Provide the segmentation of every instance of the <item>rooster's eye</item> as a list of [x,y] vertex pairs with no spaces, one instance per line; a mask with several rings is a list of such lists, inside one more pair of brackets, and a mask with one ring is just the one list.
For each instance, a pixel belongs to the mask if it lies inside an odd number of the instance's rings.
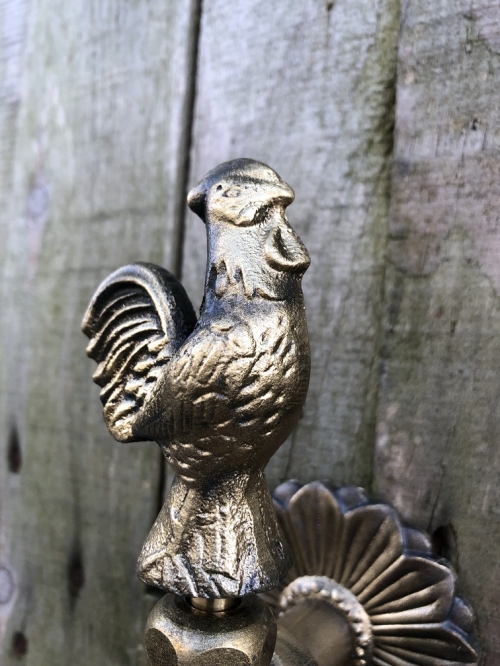
[[230,197],[237,197],[239,196],[241,192],[240,188],[234,187],[230,187],[225,191],[223,196]]

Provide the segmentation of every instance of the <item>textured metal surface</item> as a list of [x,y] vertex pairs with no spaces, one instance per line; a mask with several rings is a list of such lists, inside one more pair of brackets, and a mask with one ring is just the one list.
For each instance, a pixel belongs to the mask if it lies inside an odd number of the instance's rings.
[[[280,597],[281,617],[281,626],[290,629],[300,642],[311,647],[319,663],[330,663],[333,649],[340,662],[344,660],[353,666],[364,666],[371,661],[373,649],[373,637],[370,619],[364,607],[348,589],[325,576],[304,576],[296,579],[286,587]],[[345,651],[341,659],[343,643]]]
[[182,285],[166,271],[155,266],[135,264],[121,268],[101,284],[91,301],[82,326],[89,339],[88,354],[99,364],[93,379],[100,385],[106,423],[118,441],[157,440],[177,475],[166,502],[141,552],[137,571],[144,582],[181,595],[197,597],[232,597],[272,589],[284,578],[291,561],[277,522],[263,474],[266,463],[292,430],[302,410],[309,382],[310,356],[301,279],[310,262],[307,251],[286,220],[285,209],[293,200],[293,190],[270,168],[254,160],[240,159],[221,165],[209,173],[189,194],[188,203],[206,223],[208,247],[205,293],[198,323]]
[[280,523],[293,552],[294,566],[283,585],[271,595],[263,595],[270,604],[282,612],[277,625],[292,631],[298,642],[302,641],[320,666],[346,666],[372,663],[378,666],[476,664],[478,659],[477,647],[473,638],[474,618],[471,610],[456,593],[456,575],[447,562],[434,556],[429,537],[425,533],[404,525],[396,511],[386,504],[370,501],[362,489],[351,487],[334,489],[318,481],[304,485],[292,480],[279,486],[273,495]]
[[148,657],[152,666],[176,665],[181,666],[269,666],[272,658],[276,637],[276,623],[269,607],[255,595],[246,596],[237,608],[228,612],[206,613],[192,608],[183,600],[167,594],[155,606],[149,617],[145,634],[145,644]]

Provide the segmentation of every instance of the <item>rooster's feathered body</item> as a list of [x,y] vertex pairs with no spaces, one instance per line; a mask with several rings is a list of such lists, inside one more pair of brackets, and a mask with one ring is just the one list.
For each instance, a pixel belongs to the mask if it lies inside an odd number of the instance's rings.
[[293,191],[268,167],[252,160],[236,160],[212,170],[190,194],[187,202],[206,222],[209,248],[204,300],[198,322],[184,289],[170,273],[150,264],[134,264],[118,270],[101,284],[90,305],[84,321],[84,331],[91,339],[87,353],[99,363],[94,379],[100,386],[106,423],[114,437],[121,441],[157,440],[177,475],[166,502],[144,546],[138,565],[139,576],[149,584],[190,596],[237,596],[274,587],[284,576],[290,563],[287,549],[278,528],[263,475],[268,460],[289,435],[301,412],[307,391],[310,360],[301,278],[310,261],[306,249],[286,221],[285,208],[293,199]]

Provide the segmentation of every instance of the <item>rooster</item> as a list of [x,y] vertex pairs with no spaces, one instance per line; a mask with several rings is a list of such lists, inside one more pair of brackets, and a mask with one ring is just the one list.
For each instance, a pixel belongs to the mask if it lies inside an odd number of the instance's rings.
[[262,469],[291,432],[302,411],[309,381],[310,357],[301,279],[310,262],[306,248],[289,224],[284,210],[294,199],[294,191],[267,165],[245,158],[224,163],[208,173],[188,195],[188,206],[204,220],[209,243],[204,295],[199,321],[181,283],[165,269],[141,262],[118,269],[98,287],[83,321],[83,332],[91,339],[86,353],[99,364],[93,378],[100,385],[105,421],[112,435],[121,442],[153,440],[159,444],[176,475],[168,497],[144,545],[138,563],[138,574],[145,583],[182,595],[196,597],[231,597],[273,589],[284,577],[290,565],[289,552],[276,520]]

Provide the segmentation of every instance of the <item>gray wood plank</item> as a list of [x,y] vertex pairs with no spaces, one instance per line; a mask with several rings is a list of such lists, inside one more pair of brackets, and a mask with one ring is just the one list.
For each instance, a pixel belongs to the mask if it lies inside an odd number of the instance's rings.
[[477,611],[481,639],[487,650],[486,664],[497,664],[500,659],[499,606],[500,582],[499,547],[500,541],[499,442],[500,356],[500,232],[499,221],[500,126],[498,112],[498,91],[500,80],[500,16],[498,4],[481,0],[449,2],[432,0],[416,0],[404,4],[399,57],[395,154],[389,234],[382,377],[380,393],[375,471],[376,487],[413,521],[435,533],[436,540],[458,569],[461,589]]
[[86,340],[79,330],[84,310],[99,281],[115,267],[132,260],[151,260],[175,267],[180,234],[179,197],[184,195],[194,28],[198,3],[191,1],[138,0],[132,3],[89,1],[33,0],[28,7],[28,30],[16,121],[2,124],[2,137],[11,134],[10,168],[2,156],[2,170],[9,175],[7,223],[2,230],[7,255],[2,268],[2,387],[4,411],[0,425],[1,510],[0,541],[0,661],[7,666],[20,663],[36,666],[145,663],[142,642],[145,615],[152,602],[134,573],[136,558],[156,511],[159,477],[159,454],[154,444],[120,446],[109,437],[102,419],[97,388],[92,382],[93,363],[85,356]]
[[[24,56],[28,33],[29,0],[15,3],[10,0],[0,1],[0,25],[2,29],[0,35],[0,224],[0,267],[4,267],[7,250],[6,238],[9,224],[8,205],[10,201],[12,182],[12,163],[15,152],[15,131],[19,113]],[[12,438],[8,406],[10,391],[6,378],[7,351],[2,339],[7,334],[5,312],[2,298],[0,297],[0,394],[0,489],[8,488],[9,468],[17,465],[16,439]],[[10,533],[7,527],[8,503],[2,492],[0,504],[0,646],[4,642],[7,632],[8,619],[15,605],[14,583],[6,561],[6,555],[9,548]]]
[[[296,190],[296,201],[289,209],[289,217],[311,253],[312,264],[304,280],[312,349],[312,379],[305,413],[295,434],[270,463],[267,475],[272,486],[287,477],[306,479],[327,477],[337,482],[369,483],[371,477],[378,367],[373,363],[378,342],[392,140],[392,117],[399,17],[397,0],[346,0],[267,3],[262,0],[212,1],[203,4],[192,154],[191,185],[220,162],[237,157],[250,157],[269,163]],[[206,251],[204,227],[196,216],[188,214],[184,247],[183,281],[197,306],[201,301]]]

